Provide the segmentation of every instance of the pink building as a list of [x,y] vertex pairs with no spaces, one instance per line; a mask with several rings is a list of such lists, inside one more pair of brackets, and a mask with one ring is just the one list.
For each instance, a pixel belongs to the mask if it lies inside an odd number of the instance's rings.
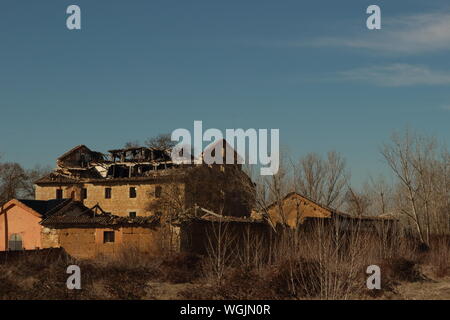
[[0,208],[0,251],[13,250],[30,250],[48,247],[42,243],[42,232],[44,228],[40,223],[42,219],[46,217],[46,213],[57,207],[65,201],[64,199],[43,201],[35,200],[28,200],[12,199]]

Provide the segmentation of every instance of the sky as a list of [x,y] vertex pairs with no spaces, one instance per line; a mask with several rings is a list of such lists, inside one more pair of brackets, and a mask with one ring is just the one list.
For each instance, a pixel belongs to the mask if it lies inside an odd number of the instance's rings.
[[[0,150],[3,161],[15,161],[30,169],[37,164],[54,166],[56,157],[82,143],[94,150],[105,152],[135,140],[143,141],[160,133],[169,133],[178,128],[193,130],[193,120],[202,120],[204,129],[250,128],[279,129],[281,142],[296,158],[311,152],[325,153],[335,149],[345,155],[354,182],[359,183],[368,176],[388,172],[379,152],[380,145],[388,140],[393,131],[409,127],[447,142],[450,132],[450,4],[442,0],[375,1],[349,0],[344,1],[252,0],[202,1],[146,0],[121,1],[111,0],[1,0],[0,7]],[[381,7],[382,30],[370,30],[366,28],[367,8],[372,3]],[[81,8],[81,30],[68,30],[66,8],[74,3]]]

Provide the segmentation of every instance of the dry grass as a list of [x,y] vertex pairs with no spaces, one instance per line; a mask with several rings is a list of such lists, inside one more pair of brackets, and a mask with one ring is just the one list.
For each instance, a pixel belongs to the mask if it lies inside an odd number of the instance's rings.
[[[105,258],[92,261],[76,261],[61,250],[42,250],[35,253],[8,255],[0,255],[0,299],[156,299],[160,298],[215,299],[363,299],[394,297],[415,297],[411,290],[429,287],[437,288],[434,293],[448,290],[450,248],[448,238],[439,237],[433,240],[429,250],[424,250],[414,239],[399,238],[389,244],[382,239],[360,232],[338,237],[323,226],[317,226],[311,233],[287,231],[270,245],[250,236],[243,247],[235,247],[225,231],[220,238],[224,243],[211,243],[210,255],[204,257],[188,254],[171,254],[164,256],[150,256],[131,249],[125,250],[113,259]],[[71,264],[79,265],[82,273],[82,290],[66,290],[66,267]],[[367,290],[365,269],[372,264],[379,265],[381,269],[382,290]],[[424,297],[425,293],[420,291],[420,296]]]
[[[259,239],[248,238],[249,244],[238,248],[233,246],[231,241],[224,235],[223,239],[224,243],[216,242],[216,247],[211,249],[206,261],[209,266],[220,266],[220,277],[218,277],[217,269],[205,268],[206,276],[197,287],[191,287],[183,293],[186,298],[203,299],[213,298],[219,299],[364,299],[383,296],[388,293],[395,293],[398,284],[430,281],[423,273],[423,267],[431,267],[437,277],[448,275],[450,247],[448,241],[434,241],[429,248],[422,245],[417,240],[394,234],[386,236],[386,232],[381,235],[364,232],[355,225],[351,232],[345,231],[338,225],[326,225],[320,223],[307,232],[303,231],[286,231],[273,243],[265,246],[272,248],[270,252],[261,248]],[[370,265],[378,265],[381,269],[382,290],[369,290],[366,286],[367,275],[366,268]],[[247,250],[253,244],[254,250]],[[217,255],[218,250],[223,255]]]
[[435,276],[440,277],[450,276],[450,237],[439,237],[433,239],[430,252],[428,253],[426,264],[430,265],[432,269]]

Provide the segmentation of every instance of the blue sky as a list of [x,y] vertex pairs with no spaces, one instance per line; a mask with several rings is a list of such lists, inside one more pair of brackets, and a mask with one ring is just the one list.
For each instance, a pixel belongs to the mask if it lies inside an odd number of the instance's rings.
[[[4,160],[18,162],[28,168],[37,164],[54,165],[55,158],[75,145],[84,144],[99,151],[120,147],[127,141],[140,140],[179,128],[193,129],[193,120],[202,120],[204,128],[279,128],[281,141],[296,157],[313,151],[321,153],[334,149],[342,153],[347,159],[354,181],[363,181],[367,175],[386,172],[377,148],[394,131],[410,126],[445,141],[450,135],[450,6],[444,1],[297,1],[265,1],[186,1],[40,0],[1,0],[0,9],[0,148]],[[66,9],[71,4],[80,5],[82,12],[82,31],[70,31],[65,27]],[[371,4],[380,5],[382,12],[382,30],[371,31],[366,28],[366,8]]]

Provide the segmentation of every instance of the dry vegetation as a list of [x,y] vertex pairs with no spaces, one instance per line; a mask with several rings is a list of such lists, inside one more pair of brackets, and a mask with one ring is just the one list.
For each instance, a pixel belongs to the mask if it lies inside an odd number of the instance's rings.
[[[431,240],[431,249],[423,248],[416,240],[399,237],[386,246],[379,238],[358,232],[344,239],[330,236],[325,227],[318,225],[311,234],[288,232],[275,242],[267,245],[249,236],[247,245],[237,247],[224,226],[219,238],[206,257],[187,254],[172,254],[157,257],[145,256],[133,250],[127,250],[114,259],[108,258],[91,261],[76,261],[59,249],[43,250],[38,252],[18,253],[0,256],[0,299],[368,299],[449,298],[450,280],[450,239],[438,238]],[[71,264],[79,264],[82,274],[82,290],[66,290],[66,267]],[[367,290],[366,285],[366,267],[372,264],[381,266],[382,290]],[[440,295],[432,291],[442,287]],[[424,288],[429,288],[430,293],[423,292]]]

